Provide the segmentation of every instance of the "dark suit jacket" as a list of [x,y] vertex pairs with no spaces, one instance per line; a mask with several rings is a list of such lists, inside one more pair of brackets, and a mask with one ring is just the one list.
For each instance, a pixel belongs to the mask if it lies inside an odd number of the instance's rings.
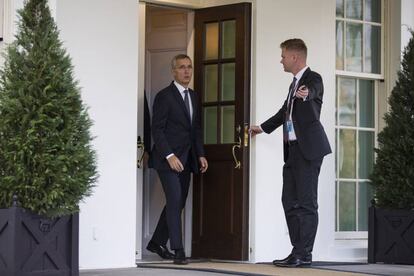
[[190,164],[192,172],[198,172],[198,161],[199,157],[204,157],[204,153],[202,136],[202,132],[200,124],[200,116],[199,101],[197,95],[193,90],[189,89],[189,93],[191,100],[193,111],[193,117],[191,122],[181,94],[173,82],[169,86],[160,91],[156,96],[153,104],[152,131],[154,145],[150,155],[149,166],[159,170],[171,170],[166,158],[169,154],[174,153],[180,160],[185,167],[189,158]]
[[[308,68],[304,73],[299,81],[298,86],[305,85],[308,87],[309,93],[308,98],[304,101],[299,98],[295,99],[293,103],[292,119],[297,140],[301,151],[307,160],[313,160],[322,157],[332,152],[331,151],[330,145],[323,127],[319,120],[321,110],[323,95],[323,85],[321,76]],[[277,113],[262,124],[261,127],[265,133],[270,133],[283,124],[285,120],[287,105],[287,100],[285,100],[284,104]],[[288,144],[284,142],[284,157],[285,163],[288,157],[289,151]]]

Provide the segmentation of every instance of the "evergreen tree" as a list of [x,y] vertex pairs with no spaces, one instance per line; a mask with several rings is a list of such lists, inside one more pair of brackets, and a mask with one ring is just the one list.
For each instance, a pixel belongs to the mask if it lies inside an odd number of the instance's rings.
[[387,208],[408,209],[414,209],[414,32],[411,32],[412,36],[403,53],[402,67],[398,74],[398,79],[389,99],[389,104],[390,110],[384,117],[386,124],[385,128],[378,135],[379,148],[375,150],[378,154],[371,179],[375,188],[376,202],[378,206]]
[[91,136],[89,130],[91,123],[86,109],[81,100],[79,87],[73,76],[73,69],[70,58],[59,39],[59,32],[51,14],[46,0],[27,0],[23,9],[19,11],[18,30],[15,41],[6,48],[4,67],[0,72],[0,209],[12,206],[13,196],[16,195],[21,206],[40,214],[55,216],[77,212],[79,203],[84,197],[90,195],[97,178],[95,153],[91,146]]

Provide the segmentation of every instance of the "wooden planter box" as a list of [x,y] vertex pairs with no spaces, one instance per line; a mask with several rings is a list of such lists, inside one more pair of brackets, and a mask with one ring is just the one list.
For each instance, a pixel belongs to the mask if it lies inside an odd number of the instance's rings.
[[374,207],[369,207],[369,214],[368,237],[368,263],[374,263],[381,262],[389,264],[414,264],[414,210],[391,210]]
[[17,207],[13,207],[6,209],[0,209],[0,276],[79,276],[79,270],[78,263],[79,255],[79,219],[78,214],[51,219],[42,216],[36,215],[24,209]]

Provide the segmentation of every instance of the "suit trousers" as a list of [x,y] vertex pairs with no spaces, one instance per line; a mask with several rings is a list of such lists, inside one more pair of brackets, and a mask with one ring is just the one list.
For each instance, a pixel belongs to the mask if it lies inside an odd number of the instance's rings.
[[180,173],[175,172],[171,170],[157,170],[164,192],[166,200],[166,204],[163,209],[156,228],[151,240],[157,244],[161,245],[165,245],[170,238],[170,248],[174,250],[183,249],[182,234],[182,227],[181,216],[182,210],[185,206],[186,200],[188,193],[190,182],[191,172],[189,167],[187,164],[184,171]]
[[300,258],[310,259],[317,230],[318,222],[318,203],[317,198],[318,182],[318,178],[323,157],[313,160],[306,160],[303,155],[298,144],[289,145],[289,153],[288,158],[283,168],[283,182],[282,201],[290,237],[291,243],[293,247],[292,252],[293,255]]

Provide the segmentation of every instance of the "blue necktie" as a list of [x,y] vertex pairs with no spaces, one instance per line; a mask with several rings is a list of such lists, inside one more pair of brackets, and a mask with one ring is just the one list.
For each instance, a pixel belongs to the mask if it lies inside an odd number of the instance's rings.
[[188,92],[189,92],[187,89],[183,91],[185,96],[184,95],[184,100],[185,106],[187,110],[188,114],[190,118],[190,122],[191,120],[191,115],[190,108],[189,99]]

